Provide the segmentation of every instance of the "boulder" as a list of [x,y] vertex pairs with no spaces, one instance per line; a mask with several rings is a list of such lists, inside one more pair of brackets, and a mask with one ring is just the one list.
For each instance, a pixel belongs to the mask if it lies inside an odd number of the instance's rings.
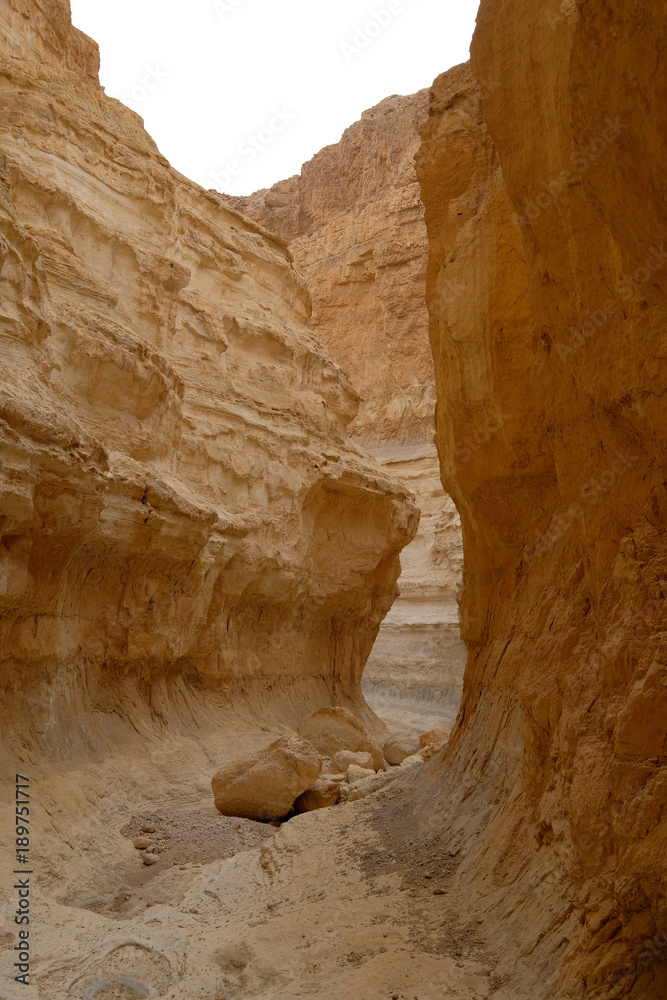
[[417,764],[423,763],[423,759],[420,753],[416,753],[405,758],[401,763],[401,768],[408,768]]
[[319,777],[321,769],[321,759],[316,749],[306,741],[297,737],[283,737],[273,742],[269,747],[240,759],[220,769],[214,776],[211,782],[216,808],[225,815],[242,817],[253,820],[268,821],[280,819],[289,812],[296,798],[312,786]]
[[312,744],[323,757],[334,757],[339,751],[366,752],[372,755],[374,769],[384,768],[384,760],[381,749],[374,741],[360,720],[348,709],[338,706],[328,706],[309,714],[302,719],[298,727],[298,735]]
[[294,808],[297,813],[302,813],[336,805],[341,796],[340,786],[336,781],[320,778],[308,789],[298,797],[294,803]]
[[382,749],[386,760],[390,765],[399,765],[408,757],[417,753],[420,749],[420,737],[416,734],[408,734],[406,735],[395,735],[389,738],[384,744]]
[[343,750],[334,755],[331,761],[331,769],[335,772],[347,772],[348,767],[353,764],[363,768],[372,768],[375,772],[373,756],[367,752],[355,752]]
[[419,739],[420,746],[422,748],[434,745],[443,744],[447,742],[451,734],[451,730],[444,728],[436,728],[420,734]]
[[355,764],[351,764],[348,769],[347,774],[348,782],[351,784],[369,777],[375,777],[376,772],[373,769],[360,767]]
[[446,746],[448,741],[443,741],[445,742],[438,743],[424,747],[420,752],[421,759],[425,761],[429,759],[439,752],[442,748]]

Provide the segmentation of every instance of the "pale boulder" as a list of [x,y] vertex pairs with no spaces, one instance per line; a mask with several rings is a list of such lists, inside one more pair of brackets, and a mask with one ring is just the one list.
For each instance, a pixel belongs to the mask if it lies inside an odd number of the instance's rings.
[[244,817],[248,819],[268,821],[280,819],[288,813],[297,798],[318,780],[321,770],[321,759],[316,749],[306,741],[297,737],[284,737],[275,741],[265,749],[249,755],[222,768],[214,776],[211,783],[216,807],[224,815]]
[[340,799],[341,795],[340,785],[336,781],[319,778],[313,785],[298,797],[294,803],[294,808],[297,813],[302,813],[335,806]]
[[348,767],[347,774],[348,782],[351,784],[369,777],[375,777],[375,772],[373,769],[360,767],[356,764],[352,764]]
[[401,768],[408,768],[414,766],[414,765],[423,763],[423,759],[420,753],[416,753],[405,758],[401,763]]
[[443,744],[447,742],[451,734],[451,730],[444,728],[436,728],[420,734],[419,739],[420,747],[424,748],[430,746]]
[[384,757],[389,764],[394,766],[399,765],[407,758],[417,753],[420,749],[420,737],[416,734],[410,734],[406,735],[395,735],[391,737],[384,743],[383,748]]
[[373,756],[367,752],[355,752],[343,750],[334,755],[331,762],[331,767],[334,772],[347,772],[348,767],[353,764],[363,768],[371,768],[375,770]]
[[374,770],[384,768],[384,760],[381,749],[373,740],[361,721],[348,709],[338,706],[328,706],[309,714],[302,719],[298,727],[298,735],[308,741],[317,749],[322,756],[333,758],[339,751],[365,752],[371,754]]

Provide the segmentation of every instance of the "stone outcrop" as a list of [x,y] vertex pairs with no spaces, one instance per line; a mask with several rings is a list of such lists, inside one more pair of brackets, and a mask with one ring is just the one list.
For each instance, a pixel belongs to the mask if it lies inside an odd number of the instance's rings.
[[247,197],[225,197],[230,204],[287,240],[296,266],[307,282],[314,302],[309,327],[347,372],[363,401],[356,419],[349,425],[352,436],[366,444],[432,442],[435,397],[432,362],[428,342],[428,318],[424,297],[428,244],[414,163],[419,144],[419,127],[428,110],[428,90],[408,97],[391,96],[363,114],[360,120],[345,131],[339,143],[325,148],[302,167],[301,174]]
[[667,24],[662,10],[628,0],[566,3],[482,1],[472,52],[472,70],[448,73],[435,82],[418,165],[431,248],[427,292],[437,379],[437,440],[444,484],[461,513],[466,557],[460,624],[469,649],[462,708],[448,750],[432,764],[435,773],[422,794],[423,823],[465,842],[456,882],[494,934],[502,954],[497,973],[530,997],[626,996],[658,1000],[667,988],[663,931],[667,924],[665,865],[667,846],[667,692],[663,630],[666,591],[664,359],[667,353],[667,213],[664,200],[665,134]]
[[323,757],[333,758],[341,751],[361,752],[369,754],[376,770],[384,766],[381,749],[358,718],[346,708],[338,706],[327,706],[305,716],[298,724],[298,735],[313,745]]
[[400,548],[414,537],[417,515],[408,494],[346,435],[359,401],[342,372],[306,326],[310,299],[284,243],[171,169],[133,113],[99,89],[96,44],[71,27],[66,0],[13,0],[0,6],[2,92],[0,182],[3,350],[0,373],[0,669],[6,700],[6,736],[29,728],[51,755],[115,743],[121,732],[161,731],[167,722],[186,731],[197,713],[211,725],[216,710],[235,701],[294,725],[305,712],[332,701],[349,704],[373,726],[359,689],[361,673],[381,621],[395,597]]
[[466,650],[459,637],[457,599],[461,585],[462,553],[460,519],[452,501],[443,493],[433,438],[435,387],[429,343],[425,288],[428,242],[414,160],[420,142],[419,127],[428,114],[428,91],[405,97],[392,96],[363,114],[336,145],[328,146],[302,167],[301,174],[247,197],[224,196],[227,202],[287,240],[296,266],[309,285],[313,302],[309,326],[348,374],[363,398],[356,418],[350,425],[351,434],[369,447],[388,472],[411,486],[423,516],[416,540],[403,552],[400,596],[382,626],[364,675],[364,693],[377,712],[399,723],[410,710],[416,716],[432,713],[433,725],[443,716],[453,723],[460,701]]
[[321,771],[322,761],[314,747],[304,740],[294,737],[283,737],[273,742],[265,749],[241,758],[222,768],[214,774],[211,783],[216,809],[224,815],[263,821],[281,819],[289,813],[298,798],[317,783]]

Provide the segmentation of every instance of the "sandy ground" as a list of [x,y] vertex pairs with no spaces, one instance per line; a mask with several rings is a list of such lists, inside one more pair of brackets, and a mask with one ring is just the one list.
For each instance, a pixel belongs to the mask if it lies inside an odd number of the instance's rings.
[[[481,924],[471,919],[450,885],[461,847],[438,836],[420,836],[411,806],[410,791],[431,763],[393,770],[379,790],[361,799],[292,819],[278,828],[217,815],[207,784],[216,766],[253,746],[265,745],[275,734],[228,723],[223,732],[133,751],[121,761],[108,760],[48,773],[34,764],[35,824],[32,995],[44,1000],[134,1000],[145,997],[173,1000],[215,1000],[321,998],[325,1000],[485,1000],[509,997],[496,975],[497,958]],[[4,892],[0,913],[0,997],[4,1000],[27,996],[25,988],[13,982],[11,950],[15,937],[13,896]],[[144,834],[159,851],[157,864],[146,867],[132,841]],[[62,795],[65,782],[72,792],[67,803]]]

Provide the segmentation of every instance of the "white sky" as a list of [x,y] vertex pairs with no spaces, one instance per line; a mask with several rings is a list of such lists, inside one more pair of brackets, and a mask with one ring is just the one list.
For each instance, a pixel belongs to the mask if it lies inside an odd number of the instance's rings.
[[479,0],[334,0],[113,0],[71,0],[74,24],[99,42],[101,53],[101,81],[109,94],[122,100],[144,117],[146,128],[174,167],[207,188],[214,187],[232,194],[247,194],[294,174],[323,146],[338,141],[344,129],[358,119],[363,111],[391,94],[409,94],[429,85],[438,74],[467,59]]

